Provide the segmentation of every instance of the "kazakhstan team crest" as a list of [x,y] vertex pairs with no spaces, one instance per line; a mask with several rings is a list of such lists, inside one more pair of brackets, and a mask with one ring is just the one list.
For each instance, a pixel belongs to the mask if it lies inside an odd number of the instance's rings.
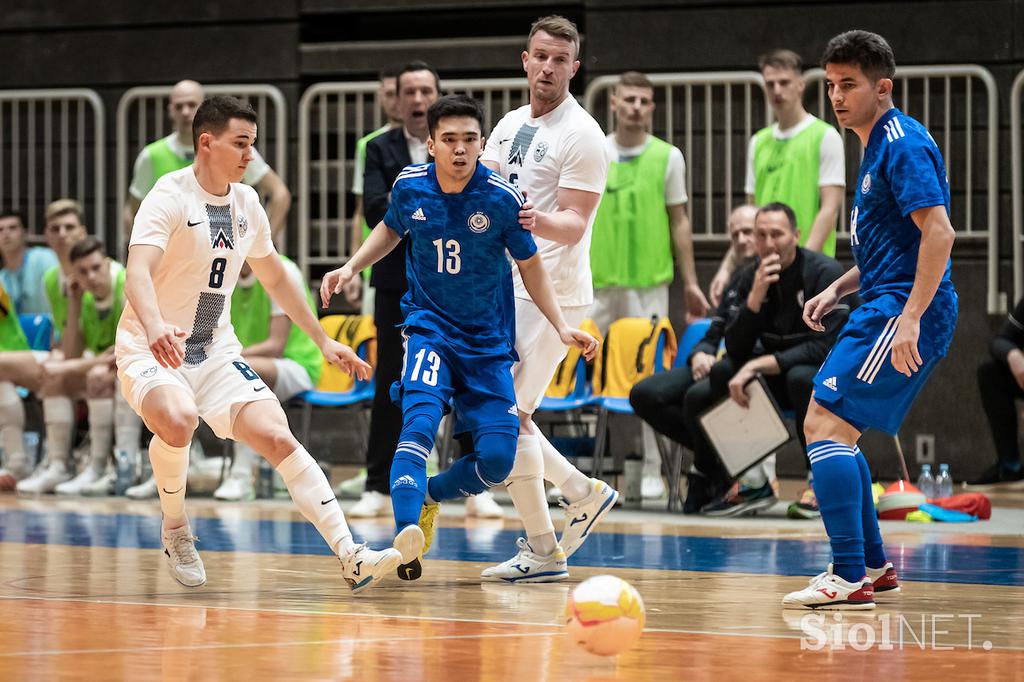
[[865,176],[862,182],[861,188],[862,194],[866,194],[870,192],[871,186],[871,177],[869,173],[865,175]]
[[470,230],[475,233],[480,234],[486,231],[489,227],[490,221],[487,215],[482,212],[476,212],[470,216],[467,222]]

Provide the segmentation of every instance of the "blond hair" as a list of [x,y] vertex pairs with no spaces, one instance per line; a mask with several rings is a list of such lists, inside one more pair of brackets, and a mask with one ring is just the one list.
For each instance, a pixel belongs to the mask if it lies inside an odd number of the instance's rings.
[[528,36],[527,45],[527,51],[533,38],[537,33],[542,31],[552,36],[572,43],[574,48],[574,55],[578,57],[580,50],[580,41],[579,32],[574,22],[560,15],[550,15],[537,19],[532,25]]
[[74,199],[66,198],[62,198],[51,202],[47,207],[45,213],[46,223],[59,216],[70,213],[74,214],[77,218],[80,224],[84,224],[84,212],[80,203]]

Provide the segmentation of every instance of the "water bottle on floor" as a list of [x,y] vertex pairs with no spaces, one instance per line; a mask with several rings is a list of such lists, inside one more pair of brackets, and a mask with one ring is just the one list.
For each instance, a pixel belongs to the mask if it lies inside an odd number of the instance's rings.
[[929,464],[923,464],[921,470],[916,486],[927,499],[934,499],[936,496],[936,483]]
[[949,470],[949,465],[944,463],[940,465],[939,474],[935,481],[936,495],[936,499],[941,499],[951,497],[953,493],[953,480]]

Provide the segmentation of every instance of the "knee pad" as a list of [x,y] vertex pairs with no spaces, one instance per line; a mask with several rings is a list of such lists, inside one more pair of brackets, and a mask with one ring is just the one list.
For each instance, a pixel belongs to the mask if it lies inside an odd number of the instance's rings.
[[522,479],[538,477],[544,477],[544,465],[543,452],[538,435],[520,432],[514,451],[514,461],[507,479]]
[[[477,474],[485,484],[489,487],[499,484],[508,478],[513,469],[513,464],[517,458],[517,436],[512,434],[492,433],[478,435],[476,440],[477,448]],[[541,455],[539,468],[542,476],[543,468],[543,460]],[[539,442],[536,449],[540,455]]]

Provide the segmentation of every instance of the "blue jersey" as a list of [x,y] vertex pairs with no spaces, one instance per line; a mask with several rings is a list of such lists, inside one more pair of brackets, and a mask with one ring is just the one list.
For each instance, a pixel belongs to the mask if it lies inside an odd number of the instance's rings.
[[[860,273],[860,294],[866,302],[891,292],[905,299],[909,296],[915,277],[921,233],[910,216],[913,211],[930,206],[944,206],[948,215],[950,203],[949,187],[942,156],[934,140],[922,124],[893,107],[877,121],[869,137],[860,169],[850,224],[852,250]],[[953,293],[948,261],[934,302],[945,305]]]
[[505,251],[518,261],[534,256],[537,249],[532,235],[521,227],[517,217],[525,199],[514,186],[479,163],[473,176],[461,193],[444,194],[437,181],[434,163],[406,167],[398,176],[392,189],[389,208],[382,222],[405,240],[408,289],[402,300],[404,325],[438,333],[458,347],[474,353],[514,354],[515,332],[515,312],[511,266]]

